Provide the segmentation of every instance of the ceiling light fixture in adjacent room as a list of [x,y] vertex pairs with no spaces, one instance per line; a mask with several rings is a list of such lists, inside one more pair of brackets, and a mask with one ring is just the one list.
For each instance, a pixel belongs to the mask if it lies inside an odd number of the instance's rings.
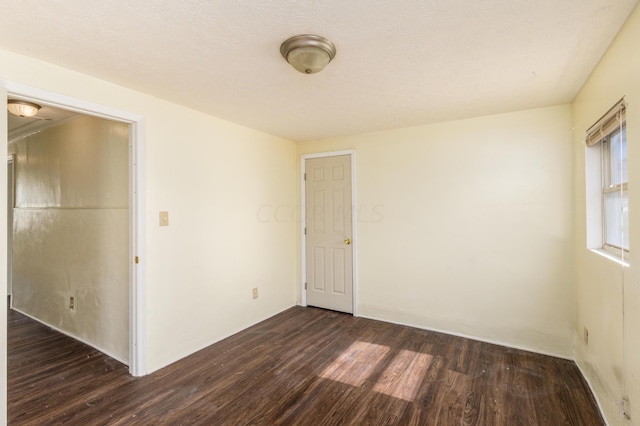
[[35,116],[41,107],[34,103],[25,101],[17,100],[8,100],[7,108],[12,114],[17,115],[23,117],[30,117]]
[[292,37],[283,42],[280,48],[281,55],[297,70],[302,73],[311,74],[321,71],[336,55],[336,49],[334,44],[330,41],[320,36],[306,34]]

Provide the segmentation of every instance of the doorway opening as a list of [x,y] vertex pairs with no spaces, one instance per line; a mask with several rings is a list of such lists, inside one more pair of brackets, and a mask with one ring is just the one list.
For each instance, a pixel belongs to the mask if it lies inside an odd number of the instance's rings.
[[[0,81],[1,98],[23,100],[54,109],[69,112],[79,117],[50,129],[60,129],[64,126],[74,126],[70,133],[96,131],[106,133],[106,139],[113,139],[114,135],[124,139],[124,150],[115,150],[105,143],[94,146],[72,146],[57,152],[46,152],[55,149],[42,143],[40,149],[44,150],[43,160],[57,158],[58,163],[65,163],[65,176],[58,175],[59,183],[50,194],[68,207],[61,211],[37,212],[42,215],[66,216],[61,220],[53,220],[59,225],[46,230],[56,229],[59,236],[71,231],[75,227],[95,238],[96,234],[106,242],[104,246],[117,247],[124,266],[123,274],[127,284],[118,303],[126,305],[121,310],[128,315],[126,331],[128,343],[125,354],[130,374],[140,376],[146,374],[145,331],[144,218],[144,125],[142,116],[6,81]],[[105,167],[82,159],[96,159],[107,156],[116,166],[97,172],[119,181],[120,189],[124,183],[124,194],[109,194],[110,190],[101,192],[118,208],[104,209],[100,199],[91,199],[92,187],[84,182],[72,186],[73,190],[62,196],[65,180],[80,175],[93,167]],[[79,285],[81,289],[70,290],[68,294],[56,294],[56,300],[61,301],[68,317],[78,314],[81,308],[90,310],[92,303],[101,303],[91,292],[82,290],[91,287],[91,283],[86,282]],[[86,272],[93,257],[112,256],[92,247],[93,252],[83,258],[80,254],[70,261],[71,267],[59,274],[68,275],[61,280],[91,280],[92,274]],[[125,234],[113,238],[106,229],[94,229],[100,221],[125,229]],[[107,262],[96,262],[93,268],[108,276],[114,268]],[[15,171],[17,163],[26,160],[27,154],[18,152],[12,165]],[[94,321],[110,322],[109,312],[100,314]],[[27,207],[21,220],[23,224],[36,219],[28,217],[31,213]],[[15,252],[8,252],[8,264],[13,253],[13,264],[18,264]],[[78,210],[88,207],[93,213],[81,215]],[[99,344],[84,341],[97,349],[102,350]],[[15,272],[8,266],[7,271],[8,279]],[[49,201],[41,199],[36,201],[44,204],[45,210]],[[101,288],[101,292],[108,294],[109,288]],[[113,173],[119,166],[122,173]],[[81,299],[85,294],[90,294],[86,300]],[[9,227],[7,236],[13,233]],[[9,137],[5,134],[5,145]],[[71,331],[71,337],[78,338]],[[76,158],[66,158],[69,154]],[[65,140],[62,145],[70,143]]]

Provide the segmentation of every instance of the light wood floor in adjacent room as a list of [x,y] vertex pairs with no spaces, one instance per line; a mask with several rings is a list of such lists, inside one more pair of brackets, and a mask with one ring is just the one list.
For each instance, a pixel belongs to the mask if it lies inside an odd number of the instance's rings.
[[141,379],[129,376],[126,367],[94,350],[12,311],[9,312],[8,369],[8,403],[9,425],[157,425],[368,425],[604,425],[587,385],[573,362],[423,330],[380,322],[313,308],[295,307]]

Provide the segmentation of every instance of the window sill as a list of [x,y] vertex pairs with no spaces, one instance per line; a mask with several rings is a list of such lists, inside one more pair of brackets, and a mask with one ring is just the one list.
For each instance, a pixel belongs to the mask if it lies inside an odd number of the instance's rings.
[[603,249],[588,249],[592,252],[615,262],[623,266],[624,267],[628,267],[630,266],[627,258],[624,258],[624,259],[617,255],[612,254],[609,252]]

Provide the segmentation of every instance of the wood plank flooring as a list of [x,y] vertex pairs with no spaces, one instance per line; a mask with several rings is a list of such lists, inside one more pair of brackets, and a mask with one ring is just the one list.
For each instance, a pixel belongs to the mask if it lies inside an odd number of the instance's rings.
[[604,425],[587,385],[573,362],[438,333],[380,322],[313,308],[294,307],[274,317],[145,377],[130,377],[125,366],[84,345],[35,322],[14,311],[9,312],[8,369],[8,413],[10,425],[184,425],[188,424],[221,425]]

